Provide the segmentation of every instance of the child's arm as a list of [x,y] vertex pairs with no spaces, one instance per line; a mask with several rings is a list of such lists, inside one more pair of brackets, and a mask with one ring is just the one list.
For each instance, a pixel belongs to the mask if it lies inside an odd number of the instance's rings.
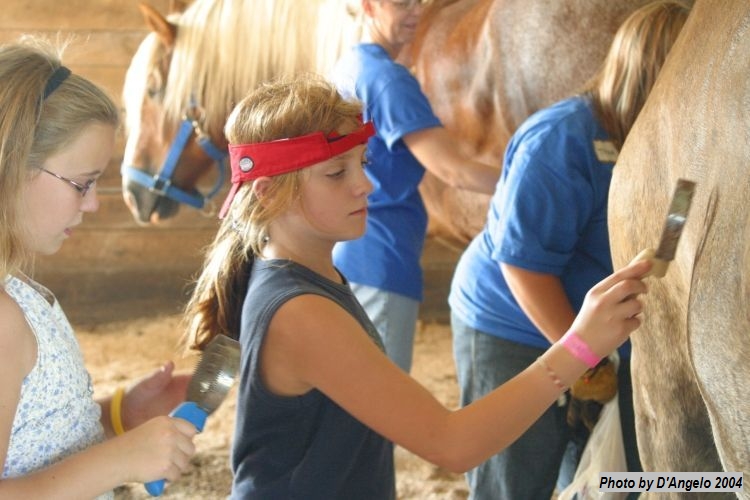
[[[450,412],[413,379],[399,369],[378,350],[352,317],[332,302],[318,296],[302,296],[285,303],[274,316],[261,355],[261,369],[264,380],[273,392],[287,395],[300,394],[316,386],[361,421],[382,435],[429,461],[456,472],[468,470],[500,451],[521,435],[565,390],[557,384],[568,386],[587,370],[587,365],[559,344],[553,345],[543,356],[545,365],[537,361],[510,381],[483,398],[462,409]],[[590,291],[572,327],[597,355],[604,356],[622,344],[641,322],[635,316],[641,312],[641,305],[635,296],[647,290],[640,278],[651,265],[636,262],[602,281]]]
[[[146,482],[163,478],[175,481],[187,467],[194,450],[192,439],[196,432],[195,428],[185,420],[161,416],[118,437],[75,454],[45,469],[23,477],[0,480],[0,498],[67,499],[93,498],[125,482]],[[0,386],[0,468],[4,467],[7,457],[11,431],[19,400],[23,379],[33,368],[37,355],[36,340],[17,305],[0,289],[0,378],[3,382]]]
[[147,482],[164,478],[170,481],[176,481],[189,465],[189,460],[195,451],[192,439],[196,432],[192,424],[181,419],[163,416],[153,419],[131,431],[73,455],[37,472],[22,477],[0,480],[0,498],[24,498],[64,500],[77,500],[83,498],[92,498],[108,491],[125,482]]
[[0,446],[0,471],[4,466],[7,456],[12,427],[20,395],[21,388],[24,377],[29,373],[35,364],[37,354],[35,338],[24,318],[23,313],[15,302],[0,287],[0,381]]
[[[120,418],[124,430],[132,429],[154,417],[168,414],[186,399],[187,387],[191,377],[189,373],[174,374],[174,363],[169,361],[147,376],[140,379],[125,391],[120,402],[121,413]],[[113,394],[98,401],[102,408],[101,421],[108,436],[115,436],[112,426],[112,402]]]

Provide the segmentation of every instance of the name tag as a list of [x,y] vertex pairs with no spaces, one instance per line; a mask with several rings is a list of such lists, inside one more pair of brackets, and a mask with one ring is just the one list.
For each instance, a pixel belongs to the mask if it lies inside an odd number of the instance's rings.
[[604,141],[594,140],[593,145],[596,157],[599,161],[605,163],[615,163],[617,160],[619,152],[615,146],[612,141]]

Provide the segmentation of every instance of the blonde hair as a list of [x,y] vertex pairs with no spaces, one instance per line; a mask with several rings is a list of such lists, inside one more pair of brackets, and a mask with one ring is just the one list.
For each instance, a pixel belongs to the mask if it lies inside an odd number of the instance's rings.
[[584,90],[592,96],[595,110],[603,126],[619,149],[623,143],[654,84],[668,54],[688,16],[690,8],[682,2],[674,0],[660,0],[648,4],[638,9],[629,16],[617,31],[608,54],[599,70]]
[[71,74],[47,98],[43,97],[47,81],[61,64],[60,55],[63,49],[56,49],[45,40],[25,36],[17,42],[0,47],[0,111],[0,213],[0,278],[15,272],[31,263],[34,257],[24,244],[22,215],[19,211],[25,183],[40,169],[46,159],[74,141],[85,126],[95,121],[119,126],[117,106],[101,89],[81,76]]
[[[251,182],[242,185],[206,254],[204,265],[186,308],[185,320],[187,324],[184,341],[188,349],[201,349],[216,335],[223,334],[235,338],[239,336],[241,310],[254,257],[260,253],[267,237],[269,224],[298,199],[304,170],[273,177],[261,203],[253,191]],[[310,74],[292,79],[287,79],[261,85],[241,101],[230,114],[224,133],[231,144],[250,144],[300,136],[319,131],[327,135],[335,130],[357,127],[361,111],[361,104],[344,100],[330,83]]]
[[[295,75],[310,71],[327,75],[344,51],[359,38],[358,28],[342,3],[349,4],[355,0],[277,0],[273,1],[218,0],[207,2],[193,2],[180,14],[168,17],[177,28],[168,71],[160,85],[163,97],[164,115],[163,131],[167,132],[182,119],[187,106],[195,100],[205,113],[205,130],[213,136],[218,135],[232,106],[260,83],[271,80],[278,75]],[[141,45],[126,76],[123,94],[130,129],[138,126],[137,120],[148,79],[160,74],[162,59],[154,53],[160,45],[154,35]]]

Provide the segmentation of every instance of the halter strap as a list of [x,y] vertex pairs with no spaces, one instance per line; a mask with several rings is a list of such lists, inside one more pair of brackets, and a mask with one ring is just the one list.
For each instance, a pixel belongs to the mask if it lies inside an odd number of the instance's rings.
[[217,165],[219,175],[212,189],[206,194],[200,193],[197,189],[189,192],[173,185],[171,179],[180,157],[194,131],[195,121],[187,118],[181,122],[177,135],[171,145],[164,163],[158,173],[153,175],[132,166],[123,164],[120,172],[144,187],[157,194],[199,209],[203,208],[208,200],[217,194],[224,184],[225,176],[224,160],[226,159],[227,153],[214,144],[208,136],[201,135],[195,140],[202,149]]

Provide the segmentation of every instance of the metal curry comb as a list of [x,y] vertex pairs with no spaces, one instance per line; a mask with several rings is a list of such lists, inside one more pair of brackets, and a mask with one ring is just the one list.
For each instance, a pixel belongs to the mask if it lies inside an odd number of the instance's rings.
[[650,248],[642,251],[634,260],[650,260],[653,268],[645,276],[664,277],[669,264],[675,257],[677,245],[683,231],[695,189],[696,183],[683,179],[678,179],[668,211],[659,244],[656,250]]
[[[204,350],[188,385],[186,401],[182,403],[170,413],[170,416],[182,418],[193,424],[199,432],[203,431],[207,417],[220,406],[233,384],[240,365],[240,343],[224,335],[218,335],[209,342]],[[162,479],[146,483],[146,490],[153,496],[159,496],[163,491],[166,481]]]

